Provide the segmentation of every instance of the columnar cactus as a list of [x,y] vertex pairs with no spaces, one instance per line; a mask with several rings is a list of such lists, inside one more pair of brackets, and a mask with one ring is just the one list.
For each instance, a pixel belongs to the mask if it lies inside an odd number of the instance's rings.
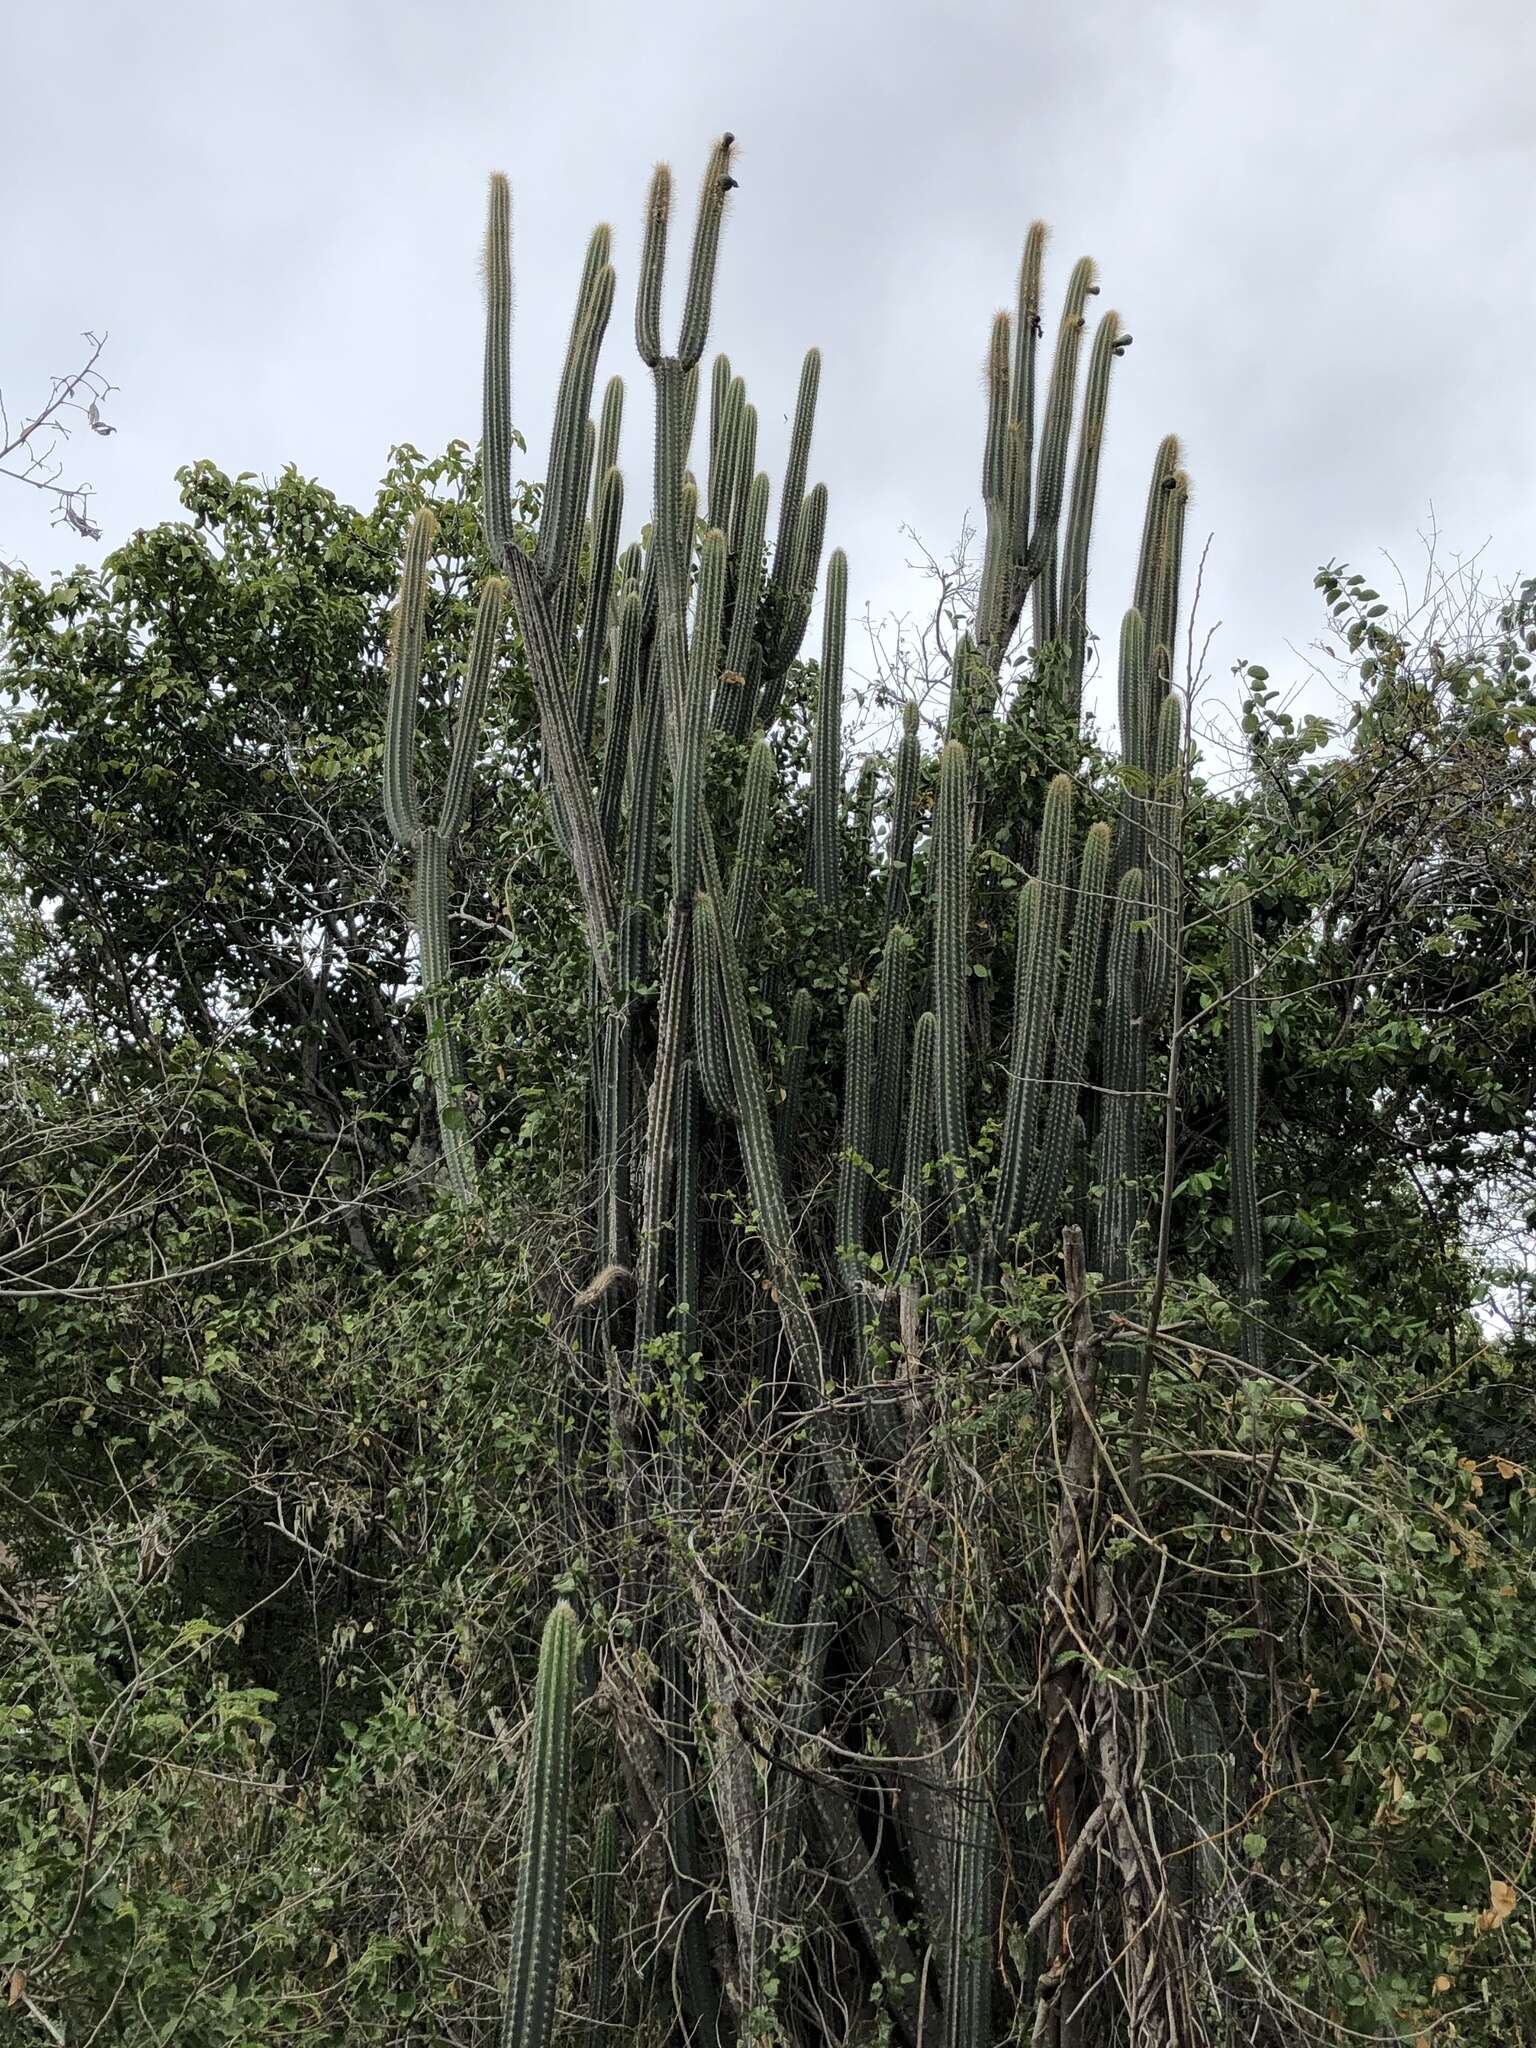
[[561,1600],[549,1614],[541,1643],[531,1722],[531,1748],[523,1824],[506,2005],[500,2035],[501,2048],[546,2048],[552,2037],[565,1920],[571,1772],[571,1734],[576,1676],[577,1621],[568,1603]]
[[1259,1023],[1251,896],[1245,885],[1233,883],[1226,908],[1228,980],[1228,1029],[1231,1189],[1234,1252],[1240,1298],[1245,1310],[1242,1333],[1245,1356],[1256,1369],[1263,1369],[1265,1332],[1258,1311],[1263,1269],[1262,1232],[1257,1187],[1256,1152],[1258,1099]]
[[[615,1625],[607,1647],[630,1788],[654,1999],[697,2040],[756,2028],[779,1997],[801,2018],[863,1981],[912,2048],[991,2043],[999,1863],[985,1693],[993,1663],[950,1626],[949,1564],[894,1516],[885,1475],[932,1469],[924,1317],[963,1289],[971,1346],[992,1364],[1014,1275],[1052,1265],[1066,1208],[1094,1206],[1100,1265],[1130,1312],[1145,1210],[1139,1147],[1147,1077],[1183,959],[1184,702],[1172,686],[1186,481],[1174,440],[1157,451],[1133,596],[1120,631],[1121,789],[1092,769],[1025,796],[992,771],[1034,715],[1070,769],[1092,635],[1088,567],[1112,368],[1130,339],[1107,312],[1084,351],[1093,263],[1072,269],[1041,402],[1043,228],[1027,233],[1015,312],[992,325],[983,470],[987,539],[975,614],[952,649],[948,742],[925,763],[918,706],[905,702],[892,758],[865,764],[850,828],[841,731],[849,563],[830,552],[819,668],[796,678],[827,537],[828,493],[808,476],[822,359],[806,353],[776,508],[746,384],[723,353],[710,366],[702,485],[689,456],[734,152],[724,136],[706,166],[674,345],[661,331],[673,178],[660,166],[647,196],[633,331],[655,391],[650,518],[642,540],[624,544],[623,383],[595,384],[615,289],[608,230],[590,238],[563,363],[536,532],[512,519],[509,196],[492,180],[486,250],[484,525],[493,565],[460,694],[441,812],[423,819],[412,772],[431,514],[411,529],[392,653],[384,796],[391,830],[415,854],[424,979],[449,1175],[473,1189],[446,1016],[448,858],[467,811],[476,737],[509,605],[535,696],[551,827],[571,870],[591,963],[589,1253],[603,1282],[575,1324],[584,1370],[570,1401],[608,1401],[606,1523],[590,1562]],[[1240,1291],[1257,1298],[1252,974],[1233,907],[1234,1206]],[[553,1834],[530,1823],[514,1982],[519,2042],[542,2042],[552,2008]],[[612,2021],[612,1815],[598,1831],[596,2018]],[[721,1471],[752,1474],[762,1517],[730,1564],[709,1553],[713,1518],[737,1501]],[[569,1653],[563,1606],[551,1620],[534,1723],[551,1723]],[[687,1428],[659,1377],[680,1348],[690,1361]],[[755,1645],[760,1688],[733,1681],[730,1646]],[[781,887],[780,848],[805,847],[804,881]],[[541,1812],[566,1753],[545,1745]]]
[[428,1031],[427,1053],[443,1160],[452,1193],[460,1205],[470,1206],[477,1198],[475,1162],[461,1101],[463,1074],[448,1004],[451,969],[448,909],[448,860],[467,815],[480,728],[500,641],[507,587],[502,578],[490,577],[482,588],[471,647],[456,700],[444,788],[436,817],[429,823],[422,816],[415,761],[421,659],[426,625],[427,573],[437,522],[429,509],[421,510],[409,529],[391,637],[384,757],[384,805],[387,823],[400,848],[416,852],[415,921],[419,937],[421,976]]

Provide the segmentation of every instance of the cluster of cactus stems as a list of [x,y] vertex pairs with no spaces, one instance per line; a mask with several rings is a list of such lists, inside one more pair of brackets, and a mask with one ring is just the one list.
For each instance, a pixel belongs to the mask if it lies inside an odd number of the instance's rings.
[[[1063,771],[1042,792],[1031,860],[1020,868],[1002,1056],[976,1031],[975,880],[986,845],[986,763],[1008,672],[1029,672],[1039,714],[1075,731],[1089,659],[1088,566],[1110,377],[1130,338],[1107,311],[1084,349],[1093,264],[1071,271],[1048,373],[1041,370],[1044,228],[1027,232],[1015,311],[993,323],[982,478],[987,538],[974,620],[955,650],[947,736],[934,762],[909,703],[890,759],[864,775],[851,818],[842,738],[848,563],[834,548],[821,575],[828,493],[808,477],[822,360],[805,356],[780,489],[758,467],[758,414],[726,356],[710,369],[702,482],[689,464],[733,148],[726,135],[705,170],[674,344],[661,331],[674,188],[663,165],[646,198],[634,336],[656,398],[650,518],[639,540],[623,545],[622,382],[593,393],[615,287],[607,227],[591,236],[558,389],[536,532],[512,517],[510,204],[504,179],[492,179],[485,255],[484,520],[493,563],[457,701],[443,803],[424,823],[412,765],[432,515],[420,513],[408,539],[391,655],[384,798],[391,830],[415,856],[428,1052],[449,1186],[461,1202],[476,1196],[449,1013],[447,864],[468,807],[478,726],[509,605],[537,702],[549,813],[582,909],[591,964],[592,1269],[630,1282],[596,1290],[580,1338],[605,1397],[613,1561],[600,1598],[614,1629],[612,1682],[644,1696],[645,1712],[621,1721],[623,1818],[605,1809],[593,1837],[592,2041],[618,2022],[620,1836],[649,1878],[648,1995],[685,2041],[814,2040],[817,2002],[858,1982],[909,2048],[1020,2038],[1000,2011],[998,1771],[976,1656],[935,1628],[931,1562],[879,1513],[882,1427],[921,1427],[919,1281],[926,1261],[947,1260],[983,1307],[1002,1302],[1021,1267],[1051,1263],[1067,1219],[1085,1219],[1099,1272],[1132,1314],[1150,1198],[1140,1155],[1152,1064],[1181,969],[1186,730],[1174,674],[1186,478],[1171,438],[1156,451],[1135,588],[1119,634],[1120,785],[1114,801]],[[573,1620],[552,1616],[541,1660],[506,2043],[546,2042],[560,1941]],[[708,1451],[658,1424],[658,1395],[675,1354],[702,1361],[707,1409],[759,1417],[773,1524],[721,1617],[709,1576],[675,1561],[674,1534],[711,1482]],[[1240,892],[1230,910],[1233,1207],[1239,1294],[1256,1300],[1261,1260],[1255,1170],[1257,1011],[1250,911]],[[770,852],[798,834],[820,975],[762,954]],[[719,1698],[725,1637],[755,1645],[774,1705]],[[811,1098],[835,1032],[842,1044],[834,1125]],[[797,780],[777,739],[808,727],[808,772]],[[824,594],[819,660],[801,660],[818,583]]]

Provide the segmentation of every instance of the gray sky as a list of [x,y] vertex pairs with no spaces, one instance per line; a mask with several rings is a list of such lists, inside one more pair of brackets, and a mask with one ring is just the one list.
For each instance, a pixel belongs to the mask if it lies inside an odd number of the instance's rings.
[[996,0],[656,1],[652,4],[234,0],[8,0],[3,9],[6,320],[0,332],[0,383],[14,412],[71,362],[82,327],[108,328],[114,438],[78,440],[70,459],[96,483],[100,545],[49,528],[45,505],[0,479],[0,554],[45,569],[97,558],[128,532],[175,511],[174,468],[195,457],[270,474],[289,462],[364,503],[394,441],[429,449],[478,432],[479,238],[486,171],[513,178],[517,277],[514,412],[538,460],[585,235],[596,218],[614,222],[620,296],[603,368],[624,373],[635,403],[623,451],[633,511],[644,499],[649,464],[629,315],[641,198],[652,161],[668,157],[690,199],[711,138],[730,126],[741,149],[711,338],[747,377],[775,484],[801,349],[814,339],[826,353],[814,472],[831,488],[831,533],[850,553],[852,606],[910,602],[905,524],[942,552],[976,505],[988,315],[1008,300],[1026,222],[1052,222],[1052,299],[1076,254],[1088,250],[1136,343],[1116,370],[1094,566],[1094,625],[1111,634],[1128,589],[1146,471],[1159,435],[1179,431],[1194,481],[1191,537],[1214,535],[1204,601],[1218,679],[1239,655],[1295,678],[1318,618],[1311,573],[1330,554],[1382,578],[1384,547],[1416,575],[1431,507],[1447,554],[1487,548],[1493,574],[1536,571],[1536,11],[1524,0]]

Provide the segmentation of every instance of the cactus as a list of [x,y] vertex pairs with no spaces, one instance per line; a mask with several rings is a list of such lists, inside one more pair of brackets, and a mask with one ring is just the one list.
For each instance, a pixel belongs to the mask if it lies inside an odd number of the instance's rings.
[[1047,796],[1040,836],[1039,872],[1020,895],[1016,953],[1012,1051],[999,1169],[991,1222],[993,1251],[1002,1252],[1016,1232],[1024,1207],[1027,1174],[1035,1149],[1035,1131],[1049,1035],[1054,1014],[1070,852],[1072,793],[1071,779],[1063,775],[1054,778]]
[[985,2048],[992,2039],[992,1939],[991,1868],[994,1834],[977,1732],[973,1727],[962,1750],[956,1790],[959,1813],[954,1831],[951,1921],[948,1940],[944,2004],[944,2048]]
[[566,1909],[571,1733],[575,1686],[577,1633],[575,1617],[567,1602],[556,1604],[546,1623],[541,1642],[532,1715],[532,1744],[512,1933],[510,1970],[499,2048],[546,2048],[552,2036]]
[[1242,883],[1232,883],[1226,907],[1228,1006],[1228,1062],[1232,1224],[1239,1297],[1244,1309],[1242,1332],[1245,1358],[1258,1371],[1264,1365],[1264,1332],[1258,1309],[1263,1270],[1262,1230],[1257,1189],[1256,1150],[1258,1099],[1259,1023],[1251,896]]
[[[707,447],[690,456],[734,144],[727,135],[709,153],[672,348],[661,330],[674,181],[660,166],[647,195],[633,329],[655,396],[649,529],[624,545],[623,382],[596,383],[615,287],[606,227],[589,239],[560,370],[537,528],[515,525],[510,470],[510,199],[493,179],[487,230],[483,518],[494,565],[460,684],[441,809],[422,806],[414,751],[432,515],[408,535],[391,654],[383,797],[390,828],[414,858],[431,1067],[449,1182],[468,1199],[475,1171],[459,1113],[460,1059],[447,1027],[448,884],[505,607],[515,613],[536,709],[550,819],[580,901],[590,963],[586,1240],[600,1276],[575,1322],[580,1385],[608,1389],[610,1515],[590,1557],[616,1625],[601,1652],[638,1714],[617,1717],[637,1841],[665,1844],[651,1931],[656,1986],[695,2042],[746,2021],[774,1960],[790,2025],[877,1986],[911,2048],[980,2048],[991,2039],[993,1865],[1010,1866],[1018,1844],[994,1840],[993,1783],[959,1610],[930,1545],[893,1511],[888,1473],[944,1470],[922,1435],[936,1386],[921,1365],[923,1295],[954,1286],[948,1254],[977,1255],[984,1279],[1047,1250],[1066,1199],[1093,1204],[1107,1274],[1129,1286],[1141,1213],[1138,1142],[1149,1046],[1177,985],[1183,881],[1184,705],[1170,687],[1187,482],[1175,441],[1159,448],[1119,667],[1125,785],[1117,824],[1080,824],[1068,775],[1046,788],[1032,870],[1019,890],[1006,1077],[988,1049],[1002,1036],[992,972],[1001,886],[1019,877],[1015,834],[1035,807],[997,772],[1015,744],[1061,759],[1060,719],[1028,732],[1041,708],[1078,716],[1091,634],[1088,570],[1112,367],[1130,339],[1110,312],[1086,340],[1093,264],[1072,269],[1046,376],[1039,369],[1045,230],[1025,236],[1016,309],[991,325],[982,475],[987,540],[975,618],[956,637],[930,841],[921,847],[926,779],[917,705],[904,704],[892,762],[864,762],[848,831],[842,733],[848,563],[828,541],[828,493],[809,476],[822,359],[805,354],[778,498],[758,462],[758,410],[727,355],[709,367]],[[1233,936],[1234,1133],[1234,1235],[1244,1304],[1257,1296],[1257,1200],[1245,1208],[1237,1166],[1252,1163],[1252,1005]],[[615,2028],[614,1815],[600,1821],[593,1882],[593,2023]],[[788,1540],[745,1528],[739,1570],[716,1571],[720,1457]],[[666,1331],[693,1358],[701,1427],[655,1436]],[[530,1876],[519,1893],[547,2000],[525,2023],[548,2030],[559,1917]],[[816,912],[802,938],[766,855],[800,829]],[[804,779],[798,776],[802,684],[788,685],[823,580],[825,606]],[[734,1691],[729,1636],[761,1648],[761,1685]],[[843,1413],[825,1363],[850,1351],[865,1392]],[[984,1284],[968,1341],[985,1356],[998,1341]],[[869,1365],[898,1334],[905,1375],[876,1385]],[[1028,606],[1035,661],[1009,660]],[[770,1614],[763,1551],[786,1558]],[[842,1018],[843,1066],[815,1040]],[[996,1131],[996,1180],[972,1185]],[[773,1089],[762,1050],[781,1047]]]
[[897,749],[886,851],[886,872],[884,902],[884,929],[887,934],[907,916],[921,754],[917,705],[909,701],[902,706],[902,735]]
[[1097,1261],[1109,1281],[1122,1281],[1128,1276],[1131,1239],[1137,1206],[1135,1185],[1139,1176],[1139,1131],[1143,1107],[1144,1063],[1138,1002],[1142,910],[1142,872],[1133,868],[1121,879],[1112,913],[1106,971],[1104,1071],[1105,1089],[1098,1178],[1102,1187],[1097,1238]]
[[451,970],[448,912],[448,859],[466,817],[484,709],[500,643],[507,586],[501,578],[490,577],[482,588],[470,648],[455,705],[444,790],[434,822],[424,823],[417,784],[415,753],[421,658],[425,633],[427,568],[436,528],[434,514],[423,508],[409,530],[398,597],[392,623],[384,753],[383,797],[387,823],[399,846],[416,854],[414,918],[419,937],[427,1051],[441,1150],[450,1189],[460,1206],[472,1206],[478,1195],[475,1162],[461,1101],[464,1074],[447,1001]]
[[842,724],[842,689],[848,564],[842,550],[834,550],[828,561],[824,634],[813,736],[810,817],[809,879],[821,905],[829,915],[836,915],[840,905],[839,848],[843,793],[841,758]]
[[1023,1221],[1031,1226],[1054,1220],[1066,1176],[1084,1073],[1093,995],[1097,985],[1106,913],[1110,863],[1110,835],[1108,826],[1099,822],[1089,829],[1080,863],[1062,1009],[1058,1023],[1052,1085],[1048,1093],[1039,1162],[1027,1192]]
[[796,991],[791,1001],[776,1138],[776,1148],[781,1176],[787,1176],[793,1153],[801,1107],[810,1031],[814,1013],[814,1001],[809,991],[803,988]]
[[970,1152],[966,1108],[968,960],[967,954],[968,892],[967,754],[963,745],[953,739],[945,746],[940,765],[933,849],[934,953],[933,978],[936,1025],[936,1114],[939,1149],[944,1161],[953,1224],[963,1239],[967,1235],[965,1187]]
[[713,1114],[724,1118],[731,1114],[733,1098],[721,1016],[719,984],[720,967],[714,908],[709,896],[699,896],[695,906],[695,956],[693,976],[693,1040],[704,1098]]
[[937,1030],[935,1014],[928,1010],[917,1019],[911,1051],[907,1122],[903,1148],[903,1175],[900,1234],[891,1267],[898,1276],[904,1274],[921,1247],[924,1178],[933,1156]]
[[907,1047],[909,1024],[911,970],[915,946],[908,928],[898,924],[888,932],[881,957],[878,996],[876,1068],[871,1163],[878,1174],[887,1175],[898,1167],[902,1109],[907,1091]]
[[843,1130],[836,1203],[836,1248],[844,1283],[851,1295],[856,1297],[864,1271],[860,1255],[864,1237],[864,1212],[868,1188],[868,1163],[872,1147],[872,1089],[875,1052],[874,1010],[867,994],[859,990],[849,1001],[845,1033]]
[[601,1810],[594,1830],[592,1875],[593,1956],[587,2048],[608,2048],[616,2019],[619,1963],[617,1893],[620,1874],[615,1808],[610,1804]]
[[750,946],[761,880],[761,868],[776,775],[773,751],[765,736],[759,734],[750,750],[743,791],[741,818],[730,882],[730,912],[737,949],[743,952]]

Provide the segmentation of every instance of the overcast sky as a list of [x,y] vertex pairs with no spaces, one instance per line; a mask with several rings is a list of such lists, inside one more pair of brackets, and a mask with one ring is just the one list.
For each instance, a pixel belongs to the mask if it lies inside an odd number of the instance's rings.
[[[1180,432],[1193,478],[1194,547],[1213,535],[1204,603],[1218,676],[1241,655],[1295,678],[1318,618],[1311,573],[1330,555],[1382,576],[1386,548],[1416,576],[1431,509],[1447,556],[1484,547],[1494,575],[1536,571],[1536,15],[1528,0],[778,0],[778,4],[489,0],[239,0],[6,0],[1,384],[14,414],[70,364],[82,328],[107,329],[113,439],[78,441],[69,460],[96,484],[101,544],[50,529],[44,503],[0,479],[0,555],[45,570],[99,557],[134,528],[175,513],[174,468],[195,456],[270,475],[289,462],[364,503],[395,441],[432,449],[478,432],[479,241],[485,173],[504,167],[515,185],[515,411],[537,460],[587,228],[612,220],[621,295],[604,363],[642,390],[628,319],[641,199],[652,162],[669,158],[690,201],[711,137],[729,126],[741,145],[711,337],[747,376],[775,483],[801,349],[814,339],[826,355],[814,472],[831,488],[831,534],[850,554],[853,605],[910,602],[905,525],[942,551],[976,504],[988,316],[1010,298],[1022,232],[1036,214],[1052,223],[1051,301],[1077,253],[1090,252],[1135,343],[1115,373],[1093,574],[1095,627],[1111,632],[1128,589],[1146,471],[1159,435]],[[623,450],[636,507],[649,461],[637,408]]]

